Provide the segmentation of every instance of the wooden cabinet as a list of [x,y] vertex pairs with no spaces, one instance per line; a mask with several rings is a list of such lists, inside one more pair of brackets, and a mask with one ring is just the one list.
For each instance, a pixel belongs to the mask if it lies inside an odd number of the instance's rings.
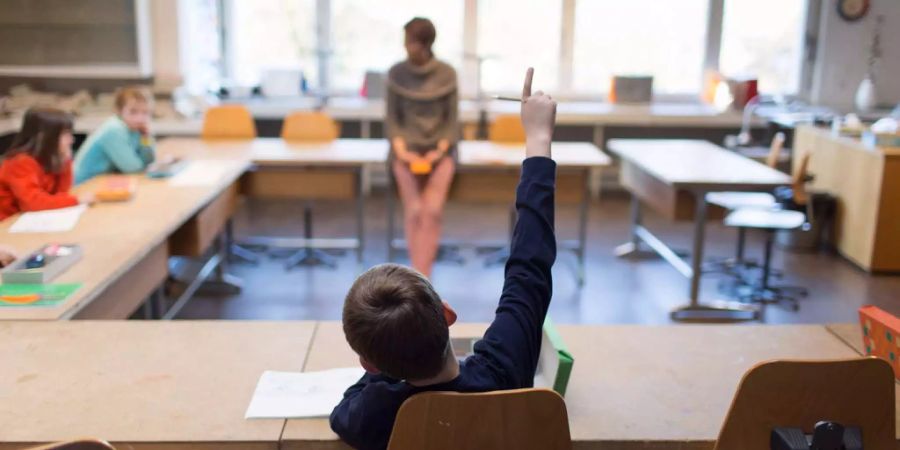
[[900,148],[868,148],[859,139],[833,136],[829,130],[805,126],[797,129],[794,145],[794,152],[811,152],[809,171],[815,177],[811,185],[812,190],[828,192],[837,198],[835,233],[836,246],[840,253],[859,267],[870,272],[900,272]]

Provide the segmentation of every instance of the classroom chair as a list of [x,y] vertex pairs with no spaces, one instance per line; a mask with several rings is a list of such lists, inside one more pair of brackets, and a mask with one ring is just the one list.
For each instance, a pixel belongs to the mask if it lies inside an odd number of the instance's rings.
[[521,122],[521,117],[517,114],[510,114],[508,115],[500,115],[494,118],[490,125],[488,132],[488,140],[497,143],[525,143],[525,132]]
[[561,396],[553,391],[545,389],[519,389],[479,393],[429,392],[418,394],[406,400],[399,410],[388,446],[388,450],[479,450],[483,449],[552,450],[572,448],[566,406]]
[[281,131],[281,138],[290,141],[302,141],[311,142],[320,141],[325,142],[332,141],[338,138],[340,134],[340,126],[335,120],[325,113],[317,112],[298,111],[292,113],[285,117]]
[[[257,132],[254,120],[249,110],[241,105],[230,104],[211,107],[205,111],[201,134],[202,139],[212,140],[217,139],[253,139],[257,137]],[[258,263],[258,258],[253,252],[242,246],[234,243],[233,230],[233,224],[230,219],[226,225],[226,239],[230,257],[254,264]]]
[[[499,115],[492,121],[488,130],[488,141],[500,144],[524,144],[525,140],[525,132],[519,115],[511,114],[506,115]],[[485,266],[504,265],[509,257],[508,245],[499,248],[495,247],[485,247],[476,249],[478,253],[486,255],[484,262]],[[508,219],[509,225],[509,235],[511,238],[517,217],[514,205],[510,205]]]
[[861,428],[865,449],[884,449],[895,448],[895,383],[892,368],[886,361],[875,358],[857,358],[842,360],[820,361],[772,361],[756,365],[745,374],[738,387],[715,444],[715,450],[750,450],[769,449],[771,432],[776,427],[803,428],[806,433],[810,433],[816,422],[826,420]]
[[[763,192],[713,192],[706,195],[706,201],[711,204],[719,206],[729,211],[748,207],[769,209],[776,206],[776,199],[771,193]],[[738,227],[737,243],[735,257],[713,263],[706,271],[722,272],[734,275],[748,264],[744,259],[746,235],[746,228]],[[776,169],[785,141],[785,134],[779,131],[774,137],[771,143],[769,152],[766,159],[766,165],[771,168]]]
[[80,439],[76,440],[56,443],[31,448],[27,450],[116,450],[107,442],[95,439]]
[[[282,139],[291,142],[329,142],[338,138],[340,134],[340,128],[337,122],[328,115],[321,112],[298,111],[292,113],[285,117],[282,127],[281,134]],[[313,236],[313,219],[312,200],[307,200],[304,205],[303,217],[304,230],[303,234],[305,247],[291,252],[284,265],[286,270],[299,266],[314,266],[323,265],[333,268],[337,266],[336,260],[329,254],[312,246]]]
[[251,114],[247,108],[241,105],[233,105],[227,105],[213,106],[206,110],[204,117],[201,134],[202,139],[252,139],[257,137],[257,133],[255,123]]
[[794,286],[774,286],[770,284],[772,252],[776,231],[783,230],[809,229],[813,214],[812,205],[806,192],[807,170],[810,154],[807,152],[801,156],[793,174],[792,183],[793,204],[800,208],[804,208],[806,212],[784,209],[777,206],[770,208],[762,208],[753,206],[736,209],[725,218],[725,225],[742,229],[756,229],[764,231],[766,235],[761,273],[758,285],[750,285],[750,292],[742,297],[751,302],[766,304],[785,303],[794,311],[799,310],[798,297],[806,297],[809,293],[805,288]]

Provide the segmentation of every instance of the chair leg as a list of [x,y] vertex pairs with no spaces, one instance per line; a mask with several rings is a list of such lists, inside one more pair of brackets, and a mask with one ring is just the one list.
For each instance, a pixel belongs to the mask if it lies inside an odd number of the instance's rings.
[[766,236],[762,269],[758,285],[751,287],[749,294],[744,298],[754,303],[769,304],[780,304],[784,305],[793,311],[799,310],[798,297],[804,297],[808,295],[808,291],[805,288],[797,286],[774,286],[770,284],[772,273],[772,252],[774,245],[775,230],[766,230]]
[[332,268],[337,268],[337,262],[335,258],[324,251],[319,249],[313,248],[312,244],[313,232],[313,228],[312,205],[308,201],[304,207],[304,239],[307,245],[291,255],[284,264],[285,270],[289,270],[298,266],[316,266],[323,265]]
[[226,223],[225,228],[225,237],[228,250],[227,256],[231,262],[242,262],[257,265],[259,262],[259,257],[257,254],[245,247],[236,243],[234,238],[233,225],[233,219],[229,219]]

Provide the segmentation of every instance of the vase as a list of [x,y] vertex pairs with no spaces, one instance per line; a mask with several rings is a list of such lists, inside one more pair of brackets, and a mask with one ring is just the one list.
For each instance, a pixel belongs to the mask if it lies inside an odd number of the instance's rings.
[[861,112],[868,112],[873,110],[876,105],[876,98],[875,85],[871,78],[868,76],[862,80],[857,89],[855,97],[855,105],[857,110]]

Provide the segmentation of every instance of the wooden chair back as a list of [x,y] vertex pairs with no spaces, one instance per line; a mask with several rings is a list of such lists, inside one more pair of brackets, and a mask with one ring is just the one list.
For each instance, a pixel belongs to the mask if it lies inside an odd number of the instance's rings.
[[406,400],[399,410],[392,433],[388,450],[474,450],[488,449],[545,450],[572,449],[566,406],[562,398],[556,392],[545,389],[519,389],[514,390],[479,393],[429,392],[416,395]]
[[777,168],[779,160],[785,141],[785,135],[782,131],[775,134],[771,143],[769,152],[766,159],[766,165],[773,169]]
[[222,105],[209,108],[205,114],[201,134],[202,139],[252,139],[256,137],[257,133],[254,120],[248,109],[241,105]]
[[320,142],[326,142],[334,140],[338,138],[340,133],[340,128],[336,121],[326,114],[321,112],[315,112],[299,111],[289,114],[285,119],[281,131],[281,137],[286,140]]
[[806,187],[808,174],[808,167],[811,154],[810,152],[805,152],[799,155],[799,159],[794,168],[792,178],[792,187],[794,195],[794,202],[799,205],[808,205],[809,197]]
[[490,125],[488,131],[488,137],[489,141],[497,143],[525,143],[525,131],[519,115],[508,114],[510,115],[500,115],[495,118]]
[[95,439],[80,439],[76,440],[68,441],[29,448],[28,450],[115,450],[113,446],[104,441]]
[[822,361],[775,361],[758,364],[745,374],[738,388],[715,445],[716,450],[756,450],[769,448],[771,431],[777,427],[801,428],[809,434],[817,421],[824,420],[834,421],[846,426],[861,426],[864,448],[892,448],[896,447],[895,422],[895,382],[892,369],[886,361],[874,358],[856,358],[844,360]]

